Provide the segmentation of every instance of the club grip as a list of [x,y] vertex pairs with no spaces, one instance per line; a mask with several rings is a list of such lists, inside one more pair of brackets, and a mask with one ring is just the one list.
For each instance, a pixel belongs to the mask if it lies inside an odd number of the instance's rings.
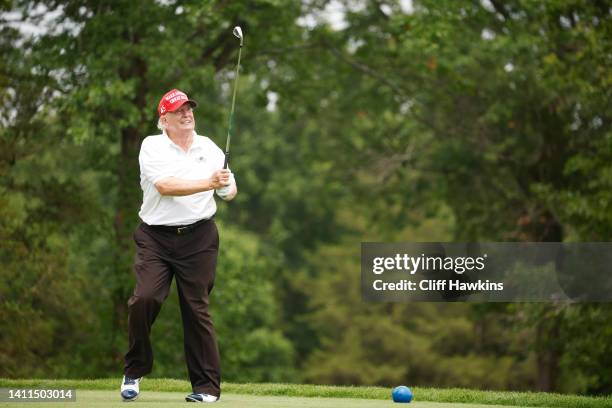
[[228,168],[229,158],[229,154],[230,154],[229,152],[225,152],[225,157],[223,169],[227,169]]

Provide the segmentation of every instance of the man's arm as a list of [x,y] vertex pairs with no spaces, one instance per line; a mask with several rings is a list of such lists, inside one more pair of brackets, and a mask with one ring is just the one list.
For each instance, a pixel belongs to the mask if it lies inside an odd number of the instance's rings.
[[224,187],[230,183],[230,171],[226,169],[222,169],[214,172],[210,178],[198,180],[187,180],[174,177],[166,177],[156,182],[155,186],[159,193],[164,196],[186,196],[201,192],[207,191]]

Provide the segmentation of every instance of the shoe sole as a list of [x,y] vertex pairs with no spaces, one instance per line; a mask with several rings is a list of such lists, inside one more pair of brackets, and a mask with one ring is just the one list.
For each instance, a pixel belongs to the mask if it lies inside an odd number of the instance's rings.
[[[123,398],[122,394],[121,396],[122,400],[124,402],[130,402],[134,401],[138,398],[139,394],[139,392],[136,396],[130,399]],[[144,378],[145,377],[140,377],[139,380],[139,382],[143,382],[142,381]]]
[[130,402],[134,401],[138,398],[139,394],[136,395],[136,396],[130,399],[126,399],[122,397],[122,401],[125,402]]
[[201,401],[193,398],[187,397],[185,397],[185,401],[188,402],[205,403],[214,403],[219,401],[219,399],[216,400],[211,402],[205,401]]

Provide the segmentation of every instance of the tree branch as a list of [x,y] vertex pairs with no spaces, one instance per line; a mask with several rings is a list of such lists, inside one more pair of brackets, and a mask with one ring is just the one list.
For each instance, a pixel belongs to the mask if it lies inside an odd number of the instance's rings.
[[346,56],[342,53],[335,47],[328,43],[323,43],[323,46],[331,52],[335,56],[339,59],[348,64],[359,71],[376,79],[383,83],[393,90],[397,94],[403,97],[408,97],[407,93],[399,86],[374,70],[368,66],[362,63],[353,60]]
[[502,1],[498,0],[490,0],[490,1],[497,13],[501,14],[504,18],[506,21],[510,20],[510,15],[508,11],[506,9]]

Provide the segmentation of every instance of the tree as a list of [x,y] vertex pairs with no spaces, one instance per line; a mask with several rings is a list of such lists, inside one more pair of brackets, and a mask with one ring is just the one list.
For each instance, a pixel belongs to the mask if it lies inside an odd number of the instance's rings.
[[[297,102],[304,99],[325,101],[324,118],[343,118],[339,120],[322,120],[317,132],[330,138],[338,148],[321,149],[319,161],[335,160],[334,174],[351,175],[352,202],[368,202],[365,206],[352,206],[353,211],[369,214],[373,224],[389,226],[414,221],[415,217],[435,214],[441,202],[450,208],[455,225],[454,239],[465,241],[491,240],[562,241],[569,235],[577,239],[606,239],[610,225],[606,217],[610,212],[607,139],[610,119],[605,107],[610,106],[609,74],[603,67],[609,51],[609,9],[600,2],[561,1],[542,4],[526,2],[414,2],[414,14],[403,14],[397,4],[368,3],[360,10],[346,13],[347,27],[335,32],[320,26],[310,32],[309,42],[322,64],[305,68],[299,88],[283,82],[280,101],[297,117],[310,105]],[[534,307],[529,320],[535,327],[539,390],[559,389],[560,362],[568,355],[564,343],[558,340],[572,308]],[[327,67],[332,65],[339,75],[333,91],[309,97],[308,91],[328,88],[335,78]]]

